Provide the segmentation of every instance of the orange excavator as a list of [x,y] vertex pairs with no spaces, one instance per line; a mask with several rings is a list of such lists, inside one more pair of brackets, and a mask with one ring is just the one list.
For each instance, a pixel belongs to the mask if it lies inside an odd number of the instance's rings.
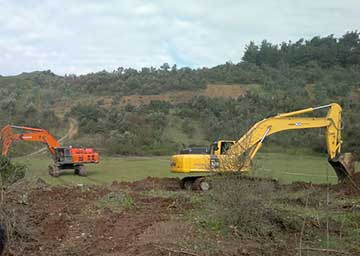
[[[84,164],[93,163],[99,163],[99,153],[92,148],[74,148],[70,146],[66,147],[62,147],[58,141],[45,129],[27,127],[23,126],[6,125],[0,132],[0,143],[2,143],[2,155],[5,156],[8,154],[10,147],[13,141],[25,141],[40,142],[47,145],[49,152],[53,155],[54,164],[49,166],[49,173],[51,176],[58,177],[64,169],[73,169],[75,174],[81,176],[86,176],[87,174]],[[16,134],[15,130],[22,131]]]

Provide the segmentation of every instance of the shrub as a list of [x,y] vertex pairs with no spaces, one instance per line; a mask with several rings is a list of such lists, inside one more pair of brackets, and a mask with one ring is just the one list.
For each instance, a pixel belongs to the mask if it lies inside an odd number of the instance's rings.
[[98,206],[101,208],[108,208],[113,211],[116,212],[120,212],[124,209],[130,209],[136,206],[135,205],[133,198],[128,194],[124,192],[111,192],[102,197],[98,202]]
[[213,178],[213,188],[210,193],[211,200],[214,204],[215,208],[212,213],[219,222],[226,227],[235,230],[241,235],[260,236],[265,236],[271,234],[274,229],[272,223],[275,218],[276,213],[274,209],[271,205],[272,199],[276,188],[274,182],[266,180],[259,180],[255,182],[242,175],[236,174],[232,174]]
[[27,170],[27,167],[24,165],[11,162],[9,158],[2,156],[0,156],[0,170],[1,184],[2,186],[6,186],[12,184],[21,179],[24,177]]

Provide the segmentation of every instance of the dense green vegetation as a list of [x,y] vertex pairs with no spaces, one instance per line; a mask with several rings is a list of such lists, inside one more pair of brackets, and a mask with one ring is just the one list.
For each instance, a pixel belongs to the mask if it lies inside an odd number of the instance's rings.
[[24,177],[28,169],[25,165],[11,162],[9,158],[2,156],[0,156],[0,188],[2,189],[7,186],[12,184],[21,179]]
[[[359,229],[357,224],[360,219],[360,211],[351,211],[345,210],[347,204],[358,201],[358,195],[353,195],[346,198],[337,191],[335,187],[298,183],[294,183],[290,186],[282,186],[272,180],[252,180],[240,175],[229,174],[231,175],[213,176],[212,180],[213,188],[206,194],[198,200],[199,207],[190,212],[188,219],[194,221],[208,233],[213,232],[224,235],[229,239],[231,238],[261,241],[261,248],[265,251],[256,255],[277,255],[269,250],[278,250],[282,256],[285,251],[291,248],[319,248],[336,250],[349,255],[357,255],[359,251],[358,240]],[[321,255],[317,249],[315,253],[303,253],[307,255]],[[297,255],[295,251],[290,255]]]
[[103,142],[107,147],[107,151],[117,154],[145,154],[150,152],[157,155],[166,154],[174,150],[172,147],[174,142],[162,136],[166,125],[166,116],[169,112],[168,108],[164,105],[160,104],[150,104],[150,106],[144,106],[137,108],[128,105],[118,111],[116,108],[106,109],[100,106],[86,105],[77,105],[73,107],[68,115],[79,120],[81,134],[97,134],[104,138]]
[[278,67],[283,64],[294,66],[303,66],[313,62],[322,67],[327,68],[337,65],[345,67],[360,64],[360,43],[359,34],[356,30],[355,32],[348,32],[340,38],[335,38],[333,34],[323,38],[319,37],[315,37],[310,40],[301,39],[294,43],[290,42],[284,42],[279,45],[274,45],[264,40],[259,46],[252,42],[247,46],[243,59],[244,61],[258,65],[264,65],[276,66]]
[[[79,133],[75,139],[75,143],[97,147],[109,154],[145,155],[150,154],[170,154],[185,146],[219,138],[237,138],[242,134],[255,122],[273,114],[334,102],[340,103],[344,109],[344,150],[360,152],[360,107],[360,33],[356,31],[345,34],[340,38],[336,38],[332,35],[276,45],[263,41],[260,45],[250,42],[246,49],[241,63],[228,63],[211,68],[202,68],[196,69],[171,67],[166,63],[159,68],[145,68],[138,70],[121,67],[112,72],[103,71],[81,76],[72,75],[58,76],[49,71],[30,73],[12,77],[0,77],[0,124],[13,123],[45,127],[59,136],[66,130],[68,117],[77,118],[79,125]],[[194,97],[185,103],[154,101],[149,105],[134,106],[121,104],[122,97],[128,95],[160,94],[168,91],[199,90],[216,83],[246,85],[257,84],[261,86],[247,86],[247,95],[237,99]],[[269,143],[288,147],[306,147],[319,152],[325,152],[324,134],[316,130],[308,131],[283,133],[270,138]],[[110,104],[105,104],[100,95],[111,99]],[[199,130],[202,130],[203,138],[199,139]],[[167,134],[178,134],[173,137]]]

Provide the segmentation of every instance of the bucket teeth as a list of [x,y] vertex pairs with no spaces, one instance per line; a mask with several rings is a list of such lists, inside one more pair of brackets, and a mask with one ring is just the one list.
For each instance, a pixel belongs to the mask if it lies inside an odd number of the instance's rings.
[[329,162],[331,164],[335,171],[337,175],[339,182],[343,182],[347,177],[352,176],[355,172],[355,159],[356,159],[353,153],[343,153],[345,154],[340,154],[336,157],[334,159],[330,159]]

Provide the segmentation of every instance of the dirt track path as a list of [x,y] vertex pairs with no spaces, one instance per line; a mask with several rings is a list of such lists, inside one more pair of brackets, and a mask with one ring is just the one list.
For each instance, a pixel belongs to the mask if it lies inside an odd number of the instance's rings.
[[[70,118],[69,121],[69,128],[66,134],[57,141],[60,143],[61,143],[68,139],[70,139],[74,137],[77,134],[78,130],[78,123],[76,119]],[[42,152],[47,151],[47,147],[44,147],[30,154],[26,155],[27,156],[31,156],[42,153]]]

